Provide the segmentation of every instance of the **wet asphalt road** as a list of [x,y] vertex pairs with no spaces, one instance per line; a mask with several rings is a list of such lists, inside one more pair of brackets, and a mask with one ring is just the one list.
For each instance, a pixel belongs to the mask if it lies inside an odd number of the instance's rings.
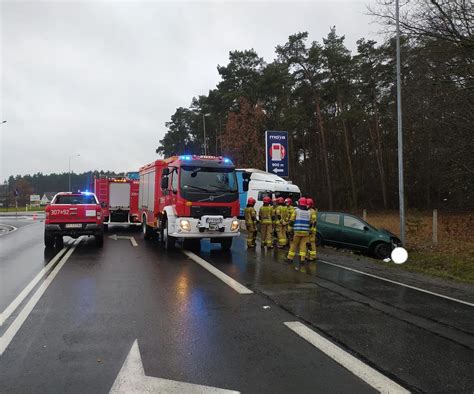
[[[39,301],[0,359],[0,392],[107,392],[116,378],[133,342],[137,338],[146,375],[246,392],[369,392],[375,390],[284,326],[284,322],[300,320],[385,375],[412,391],[437,392],[473,392],[474,355],[472,307],[372,278],[323,263],[311,266],[311,275],[295,271],[283,264],[284,252],[246,251],[243,238],[237,239],[230,253],[223,253],[218,246],[203,241],[200,256],[231,277],[254,291],[252,295],[240,295],[187,257],[179,250],[167,253],[155,242],[144,242],[138,233],[111,229],[110,233],[135,236],[139,246],[133,247],[129,241],[107,239],[103,248],[97,248],[92,239],[81,242]],[[2,310],[53,255],[45,254],[42,242],[42,223],[37,223],[0,238],[1,273],[3,278],[0,302]],[[319,253],[323,259],[335,263],[342,261],[341,257]],[[2,334],[15,318],[13,314],[2,329]]]

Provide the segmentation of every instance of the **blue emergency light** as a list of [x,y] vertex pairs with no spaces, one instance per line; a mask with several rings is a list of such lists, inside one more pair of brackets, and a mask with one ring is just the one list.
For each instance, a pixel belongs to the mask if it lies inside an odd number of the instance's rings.
[[192,160],[192,156],[188,155],[182,155],[178,157],[180,158],[179,159],[183,161],[185,161]]
[[232,162],[229,158],[225,158],[223,159],[224,163],[228,164],[232,164]]

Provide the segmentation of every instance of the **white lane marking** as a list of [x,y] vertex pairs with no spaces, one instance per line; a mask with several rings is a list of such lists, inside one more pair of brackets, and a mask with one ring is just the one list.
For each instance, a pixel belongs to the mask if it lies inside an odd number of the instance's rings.
[[422,292],[452,301],[464,304],[470,306],[474,306],[474,303],[454,298],[441,294],[406,284],[381,277],[368,273],[354,269],[329,262],[319,259],[320,262],[337,267],[351,271],[364,275],[378,279],[405,287]]
[[124,236],[117,236],[115,233],[114,235],[107,237],[116,241],[119,239],[126,239],[130,240],[131,244],[135,247],[138,246],[138,245],[134,237]]
[[0,315],[0,326],[4,325],[3,324],[10,316],[23,301],[31,291],[50,269],[66,251],[68,247],[64,247],[61,251],[59,251],[47,265],[43,268],[40,271],[31,281],[5,309]]
[[285,325],[294,332],[320,350],[328,356],[381,393],[410,393],[409,391],[361,361],[340,348],[328,340],[298,321],[284,322]]
[[10,343],[30,314],[40,299],[54,279],[60,270],[75,250],[82,239],[82,236],[75,241],[73,245],[62,258],[50,274],[40,286],[6,331],[0,339],[0,355],[2,355]]
[[12,233],[17,230],[18,230],[18,228],[14,226],[9,225],[0,223],[0,227],[6,227],[11,229],[5,232],[0,233],[0,236],[6,235]]
[[232,278],[216,268],[205,260],[190,251],[184,250],[183,251],[184,254],[207,270],[218,278],[231,287],[240,294],[252,294],[254,292],[247,288]]
[[148,376],[145,375],[142,361],[137,341],[135,340],[118,375],[109,393],[167,393],[172,394],[191,393],[195,394],[220,393],[233,393],[238,394],[238,391],[227,390],[214,387],[194,384]]

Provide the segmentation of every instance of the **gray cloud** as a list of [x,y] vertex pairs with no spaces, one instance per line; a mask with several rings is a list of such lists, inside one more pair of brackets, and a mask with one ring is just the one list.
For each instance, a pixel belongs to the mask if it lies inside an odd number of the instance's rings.
[[4,1],[0,5],[2,55],[1,59],[1,117],[8,122],[0,126],[1,138],[0,181],[11,175],[39,172],[47,173],[67,171],[68,156],[80,152],[80,156],[72,161],[75,172],[93,169],[134,170],[156,157],[154,150],[166,130],[164,125],[176,108],[189,105],[192,97],[207,93],[220,80],[215,66],[227,64],[229,50],[254,48],[268,62],[274,59],[274,46],[284,43],[289,35],[299,31],[309,31],[311,40],[319,40],[328,33],[330,26],[336,25],[339,34],[345,34],[348,47],[355,51],[355,41],[361,37],[374,37],[371,18],[365,15],[367,1],[333,2],[203,2],[32,2]]

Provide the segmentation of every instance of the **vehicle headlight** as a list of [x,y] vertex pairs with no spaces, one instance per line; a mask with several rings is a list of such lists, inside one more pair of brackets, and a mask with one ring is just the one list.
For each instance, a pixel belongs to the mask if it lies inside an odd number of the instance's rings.
[[238,230],[240,226],[240,222],[238,220],[234,219],[232,222],[230,229],[232,231],[236,231]]
[[189,231],[191,230],[191,226],[189,221],[187,220],[181,220],[180,223],[180,228],[184,231]]

